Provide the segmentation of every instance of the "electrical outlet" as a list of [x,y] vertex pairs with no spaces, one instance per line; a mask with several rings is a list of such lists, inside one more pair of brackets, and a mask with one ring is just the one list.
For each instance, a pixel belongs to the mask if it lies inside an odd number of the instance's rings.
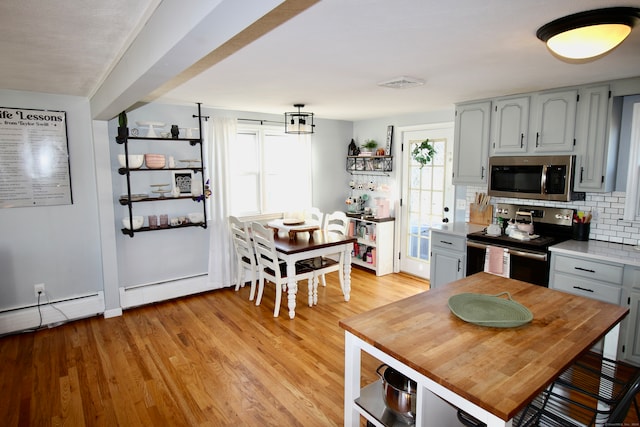
[[41,284],[35,284],[34,287],[34,293],[37,298],[40,294],[40,296],[44,296],[45,292],[45,284],[43,283],[39,283]]

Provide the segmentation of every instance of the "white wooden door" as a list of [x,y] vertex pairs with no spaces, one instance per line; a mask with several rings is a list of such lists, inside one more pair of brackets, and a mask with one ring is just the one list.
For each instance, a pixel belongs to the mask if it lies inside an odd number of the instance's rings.
[[[445,124],[427,125],[400,129],[403,147],[402,170],[402,203],[399,229],[400,237],[400,271],[428,279],[430,274],[430,230],[432,225],[453,220],[454,208],[454,189],[451,181],[453,160],[454,123],[444,123]],[[411,152],[415,146],[428,138],[436,147],[436,154],[432,162],[421,168],[419,164],[411,158]]]

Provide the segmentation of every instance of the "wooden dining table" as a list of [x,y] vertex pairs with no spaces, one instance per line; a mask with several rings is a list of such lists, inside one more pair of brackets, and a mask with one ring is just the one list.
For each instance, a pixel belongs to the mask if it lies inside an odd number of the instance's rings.
[[[511,426],[513,417],[582,354],[605,336],[605,347],[617,348],[618,324],[628,312],[627,308],[486,273],[479,273],[445,285],[340,321],[340,325],[345,331],[345,426],[358,426],[360,415],[371,418],[375,411],[367,407],[369,398],[382,400],[380,384],[361,385],[361,351],[366,352],[417,382],[416,425],[440,427],[454,424],[456,415],[446,408],[459,408],[491,427]],[[533,315],[533,321],[520,326],[505,328],[488,327],[465,321],[455,315],[448,306],[449,297],[463,293],[494,295],[508,291],[514,300],[527,307]]]
[[[322,230],[317,230],[310,234],[300,234],[294,239],[290,239],[288,233],[277,233],[274,237],[275,246],[278,253],[278,257],[287,263],[287,278],[295,277],[295,264],[299,261],[323,256],[344,254],[343,278],[344,288],[344,300],[349,302],[350,294],[351,252],[357,239],[334,232]],[[297,284],[293,279],[287,281],[287,291],[289,316],[292,320],[295,316]]]

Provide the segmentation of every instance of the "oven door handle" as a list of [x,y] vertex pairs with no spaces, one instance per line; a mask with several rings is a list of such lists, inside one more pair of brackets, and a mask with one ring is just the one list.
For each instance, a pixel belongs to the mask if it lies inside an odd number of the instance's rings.
[[[526,258],[542,261],[547,261],[547,254],[534,253],[525,251],[522,251],[510,248],[506,248],[511,255]],[[472,241],[467,241],[467,246],[480,249],[486,250],[490,245],[488,245]]]

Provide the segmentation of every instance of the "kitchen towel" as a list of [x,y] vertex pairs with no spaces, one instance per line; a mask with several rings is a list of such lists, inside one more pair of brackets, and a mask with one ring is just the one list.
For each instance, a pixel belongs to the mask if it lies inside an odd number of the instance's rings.
[[484,271],[493,274],[508,278],[510,273],[510,255],[507,249],[494,246],[488,246],[486,250]]

